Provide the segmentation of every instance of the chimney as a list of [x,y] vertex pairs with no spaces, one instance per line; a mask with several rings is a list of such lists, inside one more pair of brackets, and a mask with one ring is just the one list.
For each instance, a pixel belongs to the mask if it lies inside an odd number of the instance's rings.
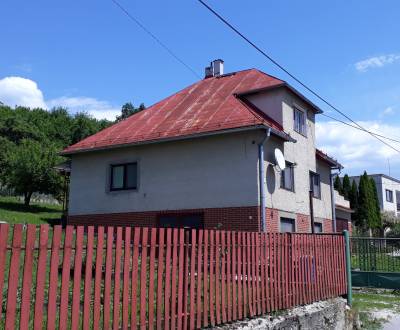
[[223,67],[224,61],[220,59],[218,59],[211,62],[210,65],[205,68],[205,78],[216,77],[223,75]]
[[224,61],[220,59],[217,59],[212,62],[213,68],[213,73],[215,77],[225,74],[224,73],[223,71]]
[[205,78],[208,78],[213,77],[213,67],[211,62],[210,65],[210,66],[205,67]]

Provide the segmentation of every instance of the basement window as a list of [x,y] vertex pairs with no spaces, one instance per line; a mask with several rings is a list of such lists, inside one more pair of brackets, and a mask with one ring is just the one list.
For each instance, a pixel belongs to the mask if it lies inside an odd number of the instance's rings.
[[137,162],[122,164],[115,165],[111,165],[111,171],[110,190],[113,191],[126,190],[130,190],[137,189]]
[[295,232],[295,220],[291,218],[280,217],[280,232],[284,233],[289,232]]
[[323,228],[322,223],[314,223],[314,233],[321,233],[323,232]]

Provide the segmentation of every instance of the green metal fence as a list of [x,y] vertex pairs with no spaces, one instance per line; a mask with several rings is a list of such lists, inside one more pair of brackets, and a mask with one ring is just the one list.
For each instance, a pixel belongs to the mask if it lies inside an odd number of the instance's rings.
[[400,238],[375,238],[351,237],[351,255],[352,277],[354,286],[378,287],[383,288],[396,289],[400,289]]

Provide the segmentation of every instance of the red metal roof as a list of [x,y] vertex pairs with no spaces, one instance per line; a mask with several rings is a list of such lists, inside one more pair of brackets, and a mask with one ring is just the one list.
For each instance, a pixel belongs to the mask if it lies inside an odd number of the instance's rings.
[[62,154],[72,154],[76,152],[140,143],[147,141],[154,141],[177,137],[191,136],[196,134],[259,125],[264,125],[283,132],[283,127],[262,112],[235,96],[237,92],[280,86],[284,86],[285,82],[255,69],[250,69],[226,75],[204,79],[153,105],[145,110],[131,116],[125,120],[115,124],[65,149]]
[[316,149],[316,157],[321,160],[325,162],[332,167],[343,168],[343,166],[335,159],[325,153],[319,149]]

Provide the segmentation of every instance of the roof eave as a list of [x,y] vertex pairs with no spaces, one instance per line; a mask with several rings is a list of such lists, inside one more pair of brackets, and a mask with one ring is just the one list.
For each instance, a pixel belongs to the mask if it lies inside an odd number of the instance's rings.
[[[71,155],[89,152],[106,150],[134,146],[151,144],[184,140],[188,139],[204,137],[223,134],[238,132],[255,130],[260,129],[266,129],[270,126],[263,124],[258,124],[256,125],[246,126],[242,127],[213,131],[179,136],[173,137],[150,140],[122,144],[112,145],[97,147],[78,149],[69,151],[67,150],[58,153],[63,156],[71,156]],[[291,136],[283,132],[281,132],[271,127],[271,133],[287,142],[297,142]]]

